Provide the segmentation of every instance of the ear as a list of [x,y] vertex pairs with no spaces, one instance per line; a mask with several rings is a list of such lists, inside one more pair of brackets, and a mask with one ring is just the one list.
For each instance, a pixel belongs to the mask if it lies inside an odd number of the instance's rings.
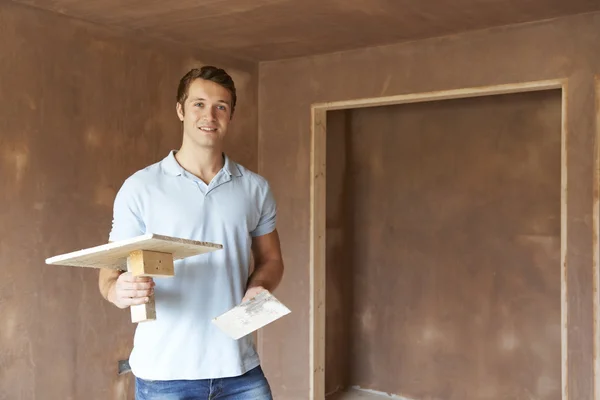
[[183,123],[184,117],[184,111],[182,106],[178,101],[176,104],[176,111],[178,116],[181,122],[182,121]]

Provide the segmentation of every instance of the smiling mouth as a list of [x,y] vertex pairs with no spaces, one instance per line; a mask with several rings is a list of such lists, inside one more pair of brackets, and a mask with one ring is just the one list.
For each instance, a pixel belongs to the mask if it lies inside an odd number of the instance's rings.
[[215,128],[203,127],[199,127],[200,130],[207,132],[215,132],[218,130]]

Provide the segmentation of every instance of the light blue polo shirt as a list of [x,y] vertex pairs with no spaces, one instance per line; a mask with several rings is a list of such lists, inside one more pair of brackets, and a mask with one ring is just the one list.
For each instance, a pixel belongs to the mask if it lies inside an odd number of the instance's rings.
[[238,376],[260,364],[251,334],[237,341],[226,336],[210,320],[239,304],[244,296],[251,260],[251,241],[253,236],[260,236],[274,231],[276,223],[276,204],[268,183],[264,178],[234,162],[224,155],[224,166],[208,185],[181,167],[177,161],[174,149],[164,159],[137,172],[125,180],[115,199],[112,229],[108,240],[116,241],[147,233],[152,233],[223,244],[224,249],[175,262],[175,276],[155,278],[155,296],[157,320],[140,323],[136,329],[130,363],[134,375],[144,379],[156,380],[199,379]]

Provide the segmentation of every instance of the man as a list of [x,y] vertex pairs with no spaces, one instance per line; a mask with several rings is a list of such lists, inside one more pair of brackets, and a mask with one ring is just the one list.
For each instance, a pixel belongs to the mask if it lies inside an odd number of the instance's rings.
[[[136,378],[136,400],[170,399],[199,399],[261,400],[272,398],[269,385],[262,371],[251,334],[237,341],[231,339],[209,321],[215,317],[264,290],[274,291],[281,279],[284,269],[276,226],[276,205],[268,183],[264,178],[235,163],[223,152],[223,141],[236,106],[236,92],[233,80],[223,69],[206,66],[188,72],[181,80],[178,88],[176,110],[184,128],[181,149],[171,151],[164,159],[137,172],[125,180],[115,199],[113,221],[109,241],[117,241],[150,232],[195,240],[222,243],[224,249],[175,262],[175,277],[159,279],[133,278],[131,274],[101,269],[99,280],[100,291],[105,299],[122,309],[145,302],[155,293],[157,320],[138,324],[129,363]],[[252,256],[254,260],[254,273],[248,274]]]

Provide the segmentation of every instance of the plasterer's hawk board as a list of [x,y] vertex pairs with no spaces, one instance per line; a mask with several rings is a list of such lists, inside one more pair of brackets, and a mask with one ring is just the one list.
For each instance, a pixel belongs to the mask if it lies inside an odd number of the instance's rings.
[[173,260],[181,259],[222,249],[223,245],[209,242],[204,242],[149,233],[147,234],[90,248],[80,250],[56,256],[46,259],[46,264],[55,265],[97,268],[106,268],[127,271],[127,259],[133,251],[143,250],[156,252],[169,253],[173,255]]

